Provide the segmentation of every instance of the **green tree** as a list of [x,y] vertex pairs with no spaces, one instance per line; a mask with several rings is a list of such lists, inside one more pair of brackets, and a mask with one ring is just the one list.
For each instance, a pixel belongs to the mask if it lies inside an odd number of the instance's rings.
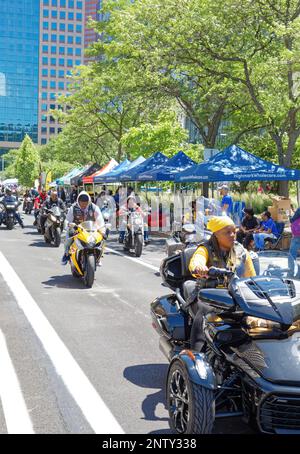
[[18,151],[15,163],[15,175],[18,179],[20,184],[26,187],[31,187],[33,184],[35,179],[39,177],[40,171],[40,159],[39,154],[37,149],[28,135],[26,135]]

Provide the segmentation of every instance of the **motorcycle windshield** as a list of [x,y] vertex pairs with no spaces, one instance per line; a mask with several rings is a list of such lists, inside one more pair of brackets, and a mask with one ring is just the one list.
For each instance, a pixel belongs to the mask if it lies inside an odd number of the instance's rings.
[[99,228],[99,224],[95,222],[91,221],[86,221],[80,224],[80,226],[84,229],[89,232],[94,232],[98,230]]
[[59,207],[58,206],[54,206],[51,210],[53,215],[57,217],[60,217],[61,213],[61,211]]
[[298,279],[299,271],[297,263],[289,253],[280,251],[264,251],[258,254],[259,266],[259,276],[265,276],[276,277],[292,279]]

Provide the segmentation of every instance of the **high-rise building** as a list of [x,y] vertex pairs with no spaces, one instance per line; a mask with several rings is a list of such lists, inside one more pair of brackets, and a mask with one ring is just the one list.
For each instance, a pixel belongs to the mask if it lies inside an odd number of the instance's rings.
[[39,54],[39,28],[40,6],[39,0],[0,0],[0,120],[0,149],[9,149],[18,147],[27,132],[34,142],[38,142],[38,114]]
[[[85,35],[84,39],[85,41],[85,48],[86,48],[92,43],[98,40],[99,38],[98,34],[97,34],[93,28],[89,28],[88,29],[87,24],[90,18],[94,20],[98,21],[102,20],[102,15],[101,11],[103,2],[103,0],[86,0],[85,5],[85,22],[86,20]],[[91,57],[85,57],[85,62],[87,62],[93,60]]]
[[99,18],[97,11],[101,8],[101,1],[77,0],[0,0],[0,151],[18,147],[27,133],[35,143],[46,144],[51,136],[60,132],[60,125],[48,114],[49,110],[58,108],[57,96],[68,92],[68,76],[73,68],[84,63],[84,48],[97,38],[96,34],[90,30],[86,30],[86,21],[88,17]]

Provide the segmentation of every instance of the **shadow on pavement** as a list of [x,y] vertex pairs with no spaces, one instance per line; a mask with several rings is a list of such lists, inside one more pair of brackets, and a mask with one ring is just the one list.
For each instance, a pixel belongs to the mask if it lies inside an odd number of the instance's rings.
[[44,241],[35,241],[35,242],[28,245],[31,247],[47,248],[51,248],[54,247]]
[[72,275],[59,275],[57,276],[51,276],[49,280],[47,281],[43,281],[42,283],[44,286],[61,288],[72,289],[86,289],[82,280],[74,278]]
[[143,388],[156,389],[156,392],[148,394],[142,404],[142,410],[144,414],[144,419],[150,421],[168,421],[168,417],[164,418],[157,417],[155,413],[157,405],[162,404],[165,406],[165,399],[164,386],[168,368],[168,364],[149,364],[145,365],[132,366],[125,369],[123,374],[126,379],[135,385]]

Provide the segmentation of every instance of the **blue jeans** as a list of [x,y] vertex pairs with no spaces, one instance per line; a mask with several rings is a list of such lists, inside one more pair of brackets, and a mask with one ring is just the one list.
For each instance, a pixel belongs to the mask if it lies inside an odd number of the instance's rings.
[[256,233],[253,235],[254,239],[255,245],[258,250],[263,250],[264,248],[264,240],[267,238],[275,238],[274,234],[270,233],[271,234],[265,233]]
[[298,251],[300,248],[300,237],[292,237],[289,253],[291,254],[295,261],[297,259],[297,255]]

